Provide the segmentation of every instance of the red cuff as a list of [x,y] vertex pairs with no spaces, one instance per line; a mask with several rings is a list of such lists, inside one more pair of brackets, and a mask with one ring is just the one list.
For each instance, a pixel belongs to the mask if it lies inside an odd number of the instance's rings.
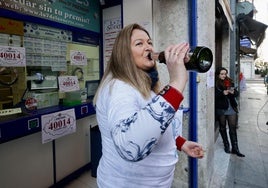
[[176,145],[178,150],[181,151],[181,148],[186,141],[186,139],[180,136],[179,135],[176,139]]
[[159,94],[163,96],[173,107],[176,111],[179,108],[180,104],[184,97],[183,97],[182,93],[177,90],[174,88],[168,85],[167,86],[166,85],[162,91],[161,90]]

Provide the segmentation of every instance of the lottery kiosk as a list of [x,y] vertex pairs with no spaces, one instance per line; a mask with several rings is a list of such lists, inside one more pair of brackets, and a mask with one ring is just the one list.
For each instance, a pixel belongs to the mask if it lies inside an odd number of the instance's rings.
[[47,187],[59,185],[72,174],[76,174],[85,169],[90,169],[91,159],[90,138],[90,129],[97,125],[95,117],[95,112],[92,101],[99,83],[102,70],[100,63],[102,59],[100,51],[100,22],[100,1],[96,0],[74,1],[70,0],[58,1],[45,0],[45,1],[35,0],[31,1],[0,1],[0,8],[0,167],[0,177],[1,187],[19,187],[31,187]]

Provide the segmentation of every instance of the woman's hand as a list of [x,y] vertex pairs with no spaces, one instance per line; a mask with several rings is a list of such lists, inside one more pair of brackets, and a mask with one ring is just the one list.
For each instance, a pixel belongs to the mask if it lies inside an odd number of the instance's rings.
[[233,94],[234,94],[234,89],[226,89],[228,90],[224,90],[223,93],[224,95]]
[[170,85],[178,90],[178,91],[183,92],[184,89],[187,81],[188,79],[188,74],[187,72],[184,64],[188,62],[190,58],[189,58],[188,54],[189,48],[189,44],[187,43],[179,43],[181,44],[174,45],[170,45],[165,51],[166,64],[167,66],[170,78]]
[[201,145],[195,142],[191,141],[186,141],[182,146],[181,150],[185,152],[188,156],[195,158],[203,158],[204,156],[204,151]]
[[229,93],[229,90],[223,90],[223,94],[226,95],[230,94]]
[[228,90],[230,94],[234,94],[234,88],[231,88]]

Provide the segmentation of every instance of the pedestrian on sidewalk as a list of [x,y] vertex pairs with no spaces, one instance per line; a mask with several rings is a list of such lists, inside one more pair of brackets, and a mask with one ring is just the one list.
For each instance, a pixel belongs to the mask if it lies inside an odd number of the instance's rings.
[[[222,138],[223,139],[224,149],[225,152],[228,153],[233,152],[231,153],[235,154],[240,157],[245,157],[245,155],[241,153],[240,152],[238,147],[237,132],[236,126],[237,122],[236,121],[238,114],[238,110],[237,106],[236,97],[238,96],[238,92],[236,88],[234,87],[234,83],[232,79],[228,76],[228,71],[225,67],[220,67],[216,69],[215,76],[215,109],[217,118],[219,122],[219,131]],[[228,139],[226,125],[228,122],[230,139],[231,141],[232,149],[230,152],[230,147]]]
[[239,80],[240,92],[246,91],[247,87],[246,89],[246,81],[245,77],[241,71],[239,75]]

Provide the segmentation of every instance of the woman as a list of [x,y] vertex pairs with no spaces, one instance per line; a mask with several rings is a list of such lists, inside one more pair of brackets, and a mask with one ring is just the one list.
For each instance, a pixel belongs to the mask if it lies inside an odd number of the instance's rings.
[[152,41],[147,31],[137,24],[131,24],[122,29],[115,41],[110,59],[93,102],[96,106],[96,115],[102,138],[102,154],[97,171],[97,179],[98,187],[102,188],[119,187],[128,187],[132,188],[141,187],[161,187],[166,188],[171,187],[175,165],[178,159],[176,149],[182,150],[192,157],[203,158],[203,151],[201,145],[197,143],[185,140],[181,135],[181,127],[176,113],[183,98],[182,93],[185,87],[187,80],[187,74],[184,62],[190,60],[186,55],[189,49],[189,44],[183,43],[169,46],[165,51],[170,79],[169,85],[159,92],[159,84],[156,63],[151,59],[150,54],[153,50]]
[[232,153],[235,154],[240,157],[245,157],[245,155],[241,153],[240,152],[238,147],[237,134],[236,125],[237,121],[237,114],[238,112],[236,98],[238,95],[238,91],[234,88],[234,84],[232,79],[227,76],[228,72],[228,71],[225,67],[220,67],[216,69],[215,76],[216,79],[215,84],[216,85],[215,92],[215,104],[216,114],[219,121],[219,123],[220,129],[219,127],[220,134],[223,140],[224,146],[224,150],[226,153],[230,153],[229,143],[227,133],[226,127],[226,123],[228,122],[229,130],[229,134],[231,142],[232,148]]

